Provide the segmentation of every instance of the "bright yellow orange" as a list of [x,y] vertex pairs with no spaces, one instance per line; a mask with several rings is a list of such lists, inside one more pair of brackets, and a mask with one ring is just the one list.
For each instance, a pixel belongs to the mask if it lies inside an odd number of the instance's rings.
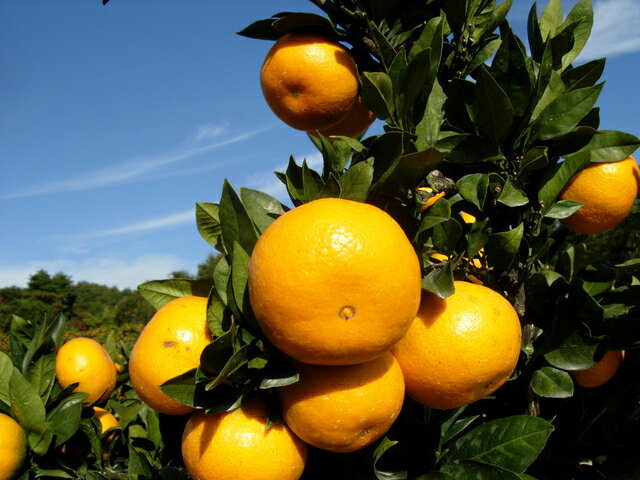
[[251,306],[264,333],[275,346],[298,361],[311,364],[340,365],[360,363],[379,357],[405,334],[419,306],[421,289],[421,273],[416,253],[401,227],[387,213],[372,205],[342,199],[328,198],[313,201],[288,211],[270,225],[255,245],[249,265],[249,289]]
[[203,297],[187,296],[172,300],[159,309],[145,327],[136,342],[130,356],[129,369],[131,382],[140,398],[147,404],[162,413],[176,415],[192,412],[194,408],[182,404],[163,393],[158,386],[168,380],[199,366],[201,352],[212,340],[207,321],[206,309],[207,299]]
[[496,390],[509,378],[517,363],[520,351],[521,329],[518,316],[511,304],[498,293],[486,287],[467,282],[455,281],[455,294],[443,300],[431,293],[424,294],[418,314],[407,334],[392,350],[402,368],[408,395],[415,400],[430,407],[439,409],[456,408],[480,399]]
[[[344,117],[335,124],[319,132],[325,137],[338,136],[359,137],[369,128],[376,118],[374,114],[363,105],[361,97],[359,97]],[[308,133],[316,137],[317,135],[315,130]]]
[[25,433],[20,426],[14,419],[3,413],[0,413],[0,480],[8,480],[14,477],[20,470],[26,458],[27,446],[27,441]]
[[383,356],[371,361],[355,365],[341,366],[322,366],[303,364],[297,364],[300,378],[296,383],[277,389],[281,402],[282,414],[286,423],[296,435],[306,442],[318,448],[335,452],[352,452],[365,447],[378,439],[391,427],[401,410],[404,398],[404,382],[401,369],[394,357],[388,352]]
[[606,383],[613,377],[620,367],[624,359],[625,352],[623,351],[608,351],[598,363],[587,369],[570,372],[580,387],[591,388],[600,386]]
[[467,224],[471,224],[475,223],[476,219],[476,217],[468,213],[464,212],[460,212],[459,214],[463,221]]
[[185,466],[190,476],[195,480],[296,480],[300,478],[305,467],[307,452],[307,445],[294,435],[287,426],[278,421],[267,429],[268,409],[262,400],[255,399],[230,412],[207,415],[202,412],[194,413],[186,424],[182,440],[182,452]]
[[[446,192],[442,191],[434,194],[426,200],[426,202],[418,208],[418,214],[426,210],[434,204],[435,204],[437,200],[445,196]],[[433,189],[430,187],[419,187],[418,190],[429,193],[433,193]]]
[[[94,416],[100,421],[101,427],[101,433],[104,434],[108,430],[112,428],[119,426],[119,422],[116,417],[106,410],[102,408],[98,407],[94,407]],[[103,446],[103,458],[107,459],[110,445],[113,440],[115,436],[115,433],[111,433],[104,441]]]
[[337,123],[350,111],[358,96],[358,83],[355,63],[346,49],[325,36],[312,33],[289,33],[280,38],[269,51],[262,66],[260,78],[264,97],[271,109],[283,122],[296,129],[308,131],[323,130]]
[[56,376],[60,385],[64,388],[74,383],[80,383],[73,391],[88,393],[84,401],[86,403],[101,402],[107,399],[114,390],[116,381],[116,369],[114,363],[103,346],[94,340],[86,337],[79,337],[66,342],[59,350],[56,357]]
[[629,212],[638,194],[640,183],[640,171],[634,158],[631,156],[624,160],[617,162],[610,162],[592,163],[572,177],[560,195],[560,199],[578,201],[584,205],[569,217],[560,221],[568,228],[578,233],[587,234],[597,234],[613,228],[622,222]]

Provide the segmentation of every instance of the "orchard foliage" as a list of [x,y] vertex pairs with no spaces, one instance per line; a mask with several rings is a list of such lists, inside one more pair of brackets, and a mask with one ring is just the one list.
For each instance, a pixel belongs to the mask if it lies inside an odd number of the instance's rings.
[[[290,196],[288,205],[262,192],[246,188],[235,189],[225,180],[219,202],[196,204],[197,227],[204,240],[220,254],[208,278],[157,280],[140,285],[139,292],[156,308],[179,296],[196,295],[208,297],[208,321],[215,338],[202,354],[200,367],[164,383],[162,390],[183,403],[212,412],[228,411],[260,391],[275,402],[273,389],[295,382],[299,377],[293,364],[265,340],[252,312],[247,289],[248,262],[257,239],[276,218],[291,208],[318,198],[335,197],[371,203],[390,213],[405,231],[421,258],[423,289],[445,298],[454,292],[454,279],[480,282],[504,295],[517,309],[523,328],[522,353],[513,377],[490,397],[456,410],[431,410],[407,399],[400,416],[386,436],[371,448],[343,456],[312,449],[303,478],[452,480],[457,479],[503,480],[639,478],[636,454],[640,445],[640,385],[638,378],[640,335],[638,257],[613,265],[588,249],[597,242],[568,231],[558,223],[582,206],[558,196],[569,179],[591,162],[619,162],[634,152],[640,140],[631,134],[600,128],[598,101],[605,58],[580,64],[576,61],[590,34],[594,16],[590,0],[579,0],[565,17],[560,0],[551,0],[540,12],[534,3],[529,13],[526,43],[512,31],[506,17],[514,0],[340,0],[311,0],[324,14],[281,12],[250,25],[238,33],[247,37],[272,41],[291,31],[323,32],[348,47],[358,66],[363,103],[384,123],[384,132],[361,139],[309,137],[324,157],[321,172],[291,157],[285,172],[276,172]],[[0,409],[10,412],[28,429],[33,472],[62,477],[69,473],[61,460],[52,461],[56,448],[78,431],[89,438],[93,451],[77,474],[85,478],[103,467],[95,421],[85,416],[78,394],[58,390],[51,376],[51,355],[60,339],[60,321],[35,325],[17,318],[12,329],[12,358],[0,355],[0,369],[16,388],[0,385]],[[124,400],[109,400],[124,425],[113,448],[128,452],[130,475],[151,478],[162,449],[157,417],[124,387]],[[577,387],[569,372],[593,366],[607,350],[623,350],[628,353],[620,372],[605,386],[590,390]],[[477,221],[465,224],[459,213],[473,214]],[[37,414],[26,417],[23,405],[31,405]],[[117,455],[108,468],[124,468]],[[426,209],[421,207],[435,194],[440,198]],[[64,423],[56,412],[68,408]],[[637,206],[628,221],[638,221]],[[433,253],[446,255],[446,260],[434,260]]]

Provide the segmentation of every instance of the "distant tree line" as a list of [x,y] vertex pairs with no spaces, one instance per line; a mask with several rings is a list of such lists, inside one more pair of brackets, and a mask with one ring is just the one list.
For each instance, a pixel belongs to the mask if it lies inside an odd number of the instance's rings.
[[[26,319],[38,319],[45,315],[55,316],[62,312],[69,320],[72,327],[80,331],[99,326],[116,326],[133,323],[146,323],[156,311],[135,289],[120,289],[86,281],[73,282],[70,276],[61,272],[51,274],[44,270],[39,270],[30,276],[27,286],[23,288],[15,286],[0,288],[0,332],[8,332],[13,314]],[[185,271],[176,271],[169,274],[169,278],[212,278],[213,269],[220,256],[212,254],[199,264],[195,276]]]

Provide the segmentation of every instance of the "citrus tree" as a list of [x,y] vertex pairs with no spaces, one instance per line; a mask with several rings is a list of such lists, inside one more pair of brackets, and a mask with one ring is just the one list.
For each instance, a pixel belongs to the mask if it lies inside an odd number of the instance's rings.
[[[513,0],[311,0],[324,14],[282,12],[247,26],[240,35],[275,42],[262,67],[260,81],[269,107],[290,127],[306,131],[324,159],[321,172],[291,157],[285,172],[276,172],[290,196],[286,203],[259,191],[223,183],[220,201],[196,204],[196,221],[201,236],[219,255],[209,278],[156,280],[141,285],[138,290],[158,310],[133,349],[124,398],[137,414],[113,407],[120,418],[137,419],[119,441],[128,448],[130,474],[141,477],[190,475],[199,479],[500,479],[638,479],[640,389],[637,374],[640,339],[638,258],[608,265],[589,250],[593,237],[637,218],[638,166],[631,155],[640,143],[634,135],[600,127],[598,101],[605,59],[576,63],[593,24],[591,0],[579,0],[565,17],[560,0],[551,0],[540,13],[535,3],[529,13],[526,45],[505,20]],[[12,390],[4,386],[1,407],[27,429],[33,473],[56,475],[42,465],[61,442],[52,413],[70,392],[61,388],[50,408],[47,396],[37,425],[20,414],[22,400],[7,397]],[[38,337],[41,347],[24,347],[1,365],[26,387],[30,350],[51,353],[59,344],[54,326],[23,335],[17,320],[15,341]],[[110,476],[95,451],[91,466],[78,473]],[[166,443],[182,437],[182,453],[162,448],[161,430]],[[365,135],[375,117],[384,124],[382,134]],[[138,398],[162,413],[158,418]]]

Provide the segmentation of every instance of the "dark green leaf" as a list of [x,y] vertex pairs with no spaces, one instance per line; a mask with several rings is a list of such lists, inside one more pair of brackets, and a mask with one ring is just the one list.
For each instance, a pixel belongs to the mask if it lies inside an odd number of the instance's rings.
[[568,133],[579,124],[580,120],[588,114],[595,104],[602,88],[603,83],[592,87],[577,89],[569,92],[552,101],[542,111],[531,127],[530,134],[530,140],[538,139],[543,140],[548,140]]
[[454,280],[451,261],[447,261],[433,267],[433,268],[422,280],[422,288],[427,291],[431,292],[443,299],[452,295],[455,291]]
[[57,447],[63,444],[73,436],[79,428],[83,406],[83,400],[87,397],[87,393],[75,393],[64,399],[54,410],[47,415],[47,419],[50,423],[55,436],[55,442],[54,446]]
[[239,369],[247,364],[250,358],[256,354],[256,347],[253,345],[244,345],[231,356],[225,365],[215,378],[208,382],[205,388],[208,391],[212,390],[224,382],[234,373]]
[[434,226],[433,229],[432,236],[433,244],[437,251],[443,254],[448,255],[452,254],[463,232],[460,223],[459,223],[453,219],[449,219]]
[[13,363],[11,361],[10,357],[4,353],[5,352],[0,351],[0,401],[10,406],[11,404],[9,392],[9,385],[10,379],[14,369]]
[[596,362],[594,358],[599,346],[598,342],[577,331],[573,331],[558,347],[544,355],[545,359],[552,365],[563,370],[576,370],[585,369],[593,366]]
[[529,203],[529,201],[525,193],[521,190],[515,187],[512,183],[510,178],[508,178],[504,185],[501,193],[497,201],[506,205],[510,207],[516,207],[525,205]]
[[538,199],[544,208],[542,210],[545,214],[552,206],[557,197],[570,179],[574,175],[589,164],[590,159],[590,155],[576,155],[566,159],[556,170],[547,172],[546,177],[538,194]]
[[52,352],[39,357],[28,366],[25,375],[26,379],[37,389],[39,395],[45,399],[48,397],[48,393],[52,387],[55,380],[56,363],[55,360],[55,353]]
[[379,470],[378,466],[378,462],[385,452],[398,443],[397,441],[391,441],[385,436],[379,443],[373,454],[373,465],[375,477],[379,480],[405,480],[407,477],[407,471],[392,472]]
[[340,177],[341,197],[345,199],[362,202],[366,201],[370,187],[372,183],[374,170],[373,165],[373,160],[371,159],[354,164]]
[[207,243],[219,251],[224,251],[221,234],[221,228],[219,216],[219,208],[218,204],[212,203],[196,203],[196,210],[195,214],[197,227],[200,234]]
[[240,197],[243,204],[246,208],[248,214],[258,229],[259,233],[263,233],[266,229],[276,218],[284,213],[284,209],[281,203],[273,197],[265,193],[248,188],[242,187],[240,190]]
[[573,39],[573,48],[562,58],[562,69],[567,68],[571,63],[580,53],[586,44],[590,35],[593,24],[593,12],[591,0],[579,0],[574,6],[567,16],[565,24],[569,25],[573,23],[577,23],[572,35]]
[[273,25],[274,19],[265,19],[254,22],[237,33],[239,35],[251,38],[265,40],[278,40],[283,34],[283,33],[274,28]]
[[529,172],[543,168],[548,164],[548,147],[537,146],[526,152],[521,162],[520,167],[520,174],[524,173]]
[[[14,369],[9,380],[9,402],[12,414],[15,419],[30,432],[43,433],[49,426],[46,420],[45,409],[44,404],[37,391],[17,369]],[[33,449],[34,445],[30,443]]]
[[221,227],[221,233],[226,252],[233,255],[233,245],[237,242],[247,252],[251,253],[259,235],[245,207],[236,193],[229,183],[226,179],[223,184],[221,200],[219,206],[219,212]]
[[568,90],[572,90],[594,86],[600,78],[604,70],[606,59],[597,59],[577,67],[565,70],[562,74],[562,79],[567,89]]
[[526,65],[527,59],[525,47],[509,28],[503,35],[503,39],[491,65],[491,72],[498,83],[508,96],[512,104],[515,115],[522,116],[526,110],[533,90],[532,80]]
[[416,127],[416,146],[419,151],[435,145],[439,138],[440,129],[444,118],[444,105],[447,98],[442,88],[437,80],[435,80],[427,101],[423,117]]
[[533,391],[539,396],[549,398],[567,398],[573,396],[573,382],[570,376],[567,372],[551,367],[544,367],[533,372],[530,384]]
[[284,15],[273,23],[273,27],[277,30],[283,33],[302,31],[307,31],[311,30],[316,31],[320,31],[326,35],[333,36],[335,30],[330,20],[322,16],[310,13],[302,12],[304,13],[291,13]]
[[393,105],[393,88],[391,79],[387,74],[380,72],[364,72],[361,78],[362,82],[362,97],[364,105],[375,114],[377,118],[387,121],[391,118],[394,112]]
[[447,462],[463,460],[469,460],[501,468],[518,473],[523,473],[536,459],[544,447],[548,438],[554,429],[550,423],[541,418],[523,415],[516,415],[487,422],[476,427],[455,442],[446,458]]
[[640,139],[634,135],[624,132],[612,130],[602,130],[595,134],[581,152],[577,152],[578,155],[584,151],[588,151],[591,156],[591,162],[614,162],[626,159],[630,155],[640,146]]
[[443,198],[439,198],[432,206],[427,209],[426,213],[422,219],[416,235],[418,235],[422,232],[432,228],[436,225],[449,220],[451,216],[451,209],[448,201]]
[[501,269],[505,269],[510,266],[518,252],[522,239],[524,231],[524,224],[521,223],[513,229],[502,232],[495,233],[490,235],[486,248],[490,263],[496,268]]
[[441,467],[441,471],[455,480],[519,480],[519,477],[514,473],[495,466],[488,465],[474,461],[465,460],[447,463]]
[[489,178],[487,174],[476,173],[463,176],[457,183],[458,192],[465,200],[471,203],[480,210],[484,209],[484,204],[487,194],[489,182]]
[[485,66],[479,67],[479,75],[477,83],[477,94],[475,107],[479,130],[488,138],[498,143],[502,142],[509,132],[512,126],[513,120],[513,107],[509,98],[505,92],[496,81]]
[[582,207],[582,203],[570,200],[561,200],[554,203],[550,209],[546,212],[544,216],[548,218],[560,219],[567,218],[580,208]]
[[171,279],[157,280],[146,282],[138,286],[138,291],[154,308],[159,309],[171,300],[185,296],[192,296],[208,297],[212,284],[211,280],[172,279]]
[[340,183],[336,175],[332,173],[329,176],[323,187],[317,195],[316,198],[341,198],[341,188]]
[[543,39],[553,36],[563,23],[563,17],[562,4],[561,0],[549,0],[540,18],[539,22],[541,34]]

